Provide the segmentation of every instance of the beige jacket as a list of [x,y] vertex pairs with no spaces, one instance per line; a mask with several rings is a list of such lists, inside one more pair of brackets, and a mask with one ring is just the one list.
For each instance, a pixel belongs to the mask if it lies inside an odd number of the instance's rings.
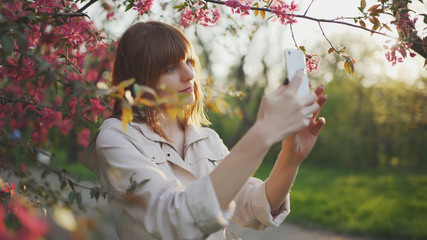
[[[289,213],[289,196],[275,217],[270,214],[270,209],[265,192],[265,185],[261,180],[251,177],[226,211],[221,210],[208,174],[212,171],[217,164],[228,154],[228,150],[216,132],[208,128],[189,126],[185,128],[185,160],[181,158],[167,141],[152,131],[146,124],[134,123],[129,124],[125,133],[120,120],[112,118],[106,120],[83,154],[82,159],[83,164],[96,174],[100,179],[102,188],[108,192],[108,199],[117,214],[116,225],[117,233],[122,240],[149,239],[162,239],[166,240],[183,239],[225,239],[224,230],[230,219],[239,225],[261,230],[268,226],[279,226]],[[132,194],[124,203],[122,197],[127,190],[131,188],[133,181],[139,183],[146,179],[150,179],[143,184],[137,185]]]

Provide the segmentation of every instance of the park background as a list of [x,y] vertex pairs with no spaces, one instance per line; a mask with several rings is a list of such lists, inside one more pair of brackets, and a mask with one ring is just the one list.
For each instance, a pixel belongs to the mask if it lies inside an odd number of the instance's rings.
[[[356,62],[356,73],[352,77],[344,70],[343,63],[339,57],[328,53],[329,47],[315,23],[301,21],[294,25],[295,36],[299,45],[318,55],[321,60],[318,70],[309,75],[312,86],[325,85],[328,100],[320,115],[325,117],[327,122],[313,151],[302,165],[291,193],[292,211],[287,221],[311,227],[351,234],[389,239],[427,239],[427,163],[427,124],[426,93],[427,75],[422,58],[417,56],[393,66],[385,60],[382,45],[387,40],[356,29],[337,26],[324,26],[326,32],[333,43],[344,45]],[[221,96],[224,101],[211,106],[209,114],[212,125],[230,149],[255,121],[259,102],[264,93],[272,90],[281,84],[285,75],[283,53],[284,47],[294,47],[289,29],[278,23],[266,22],[259,18],[241,20],[238,15],[230,24],[221,23],[212,28],[193,26],[184,30],[192,41],[200,57],[203,68],[203,76],[213,82],[209,96],[213,98]],[[50,165],[54,167],[63,167],[79,178],[94,178],[77,160],[82,148],[74,143],[76,137],[65,138],[59,135],[51,137],[55,146],[63,146],[54,150],[55,160]],[[100,12],[94,7],[88,13],[99,27],[108,29],[113,40],[118,38],[125,29],[136,21],[131,12],[116,14],[115,20],[108,23],[98,21]],[[335,0],[325,6],[319,1],[312,7],[314,16],[333,18],[344,15],[352,15],[358,0],[353,7],[348,1]],[[280,149],[278,144],[270,151],[255,175],[262,179],[266,178]],[[173,18],[159,13],[160,7],[155,5],[151,13],[137,20],[157,20],[171,22]],[[426,6],[418,3],[419,12],[426,12]],[[301,8],[310,2],[301,0]]]

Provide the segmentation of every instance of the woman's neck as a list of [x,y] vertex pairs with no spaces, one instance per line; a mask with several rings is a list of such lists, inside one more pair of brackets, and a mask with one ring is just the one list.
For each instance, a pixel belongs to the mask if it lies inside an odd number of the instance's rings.
[[164,132],[169,139],[171,144],[179,155],[180,155],[182,159],[184,159],[184,155],[185,135],[185,127],[183,122],[178,120],[177,118],[173,119],[169,117],[164,117],[160,122],[161,127]]

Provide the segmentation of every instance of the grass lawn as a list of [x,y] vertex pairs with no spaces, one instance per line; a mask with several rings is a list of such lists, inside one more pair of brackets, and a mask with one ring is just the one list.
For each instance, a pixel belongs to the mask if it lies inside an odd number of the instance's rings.
[[[404,171],[387,171],[370,169],[366,170],[356,169],[343,169],[303,165],[300,170],[291,192],[291,213],[286,221],[298,223],[308,226],[361,235],[383,237],[389,239],[427,239],[427,173]],[[264,179],[271,169],[270,165],[262,165],[254,176]]]

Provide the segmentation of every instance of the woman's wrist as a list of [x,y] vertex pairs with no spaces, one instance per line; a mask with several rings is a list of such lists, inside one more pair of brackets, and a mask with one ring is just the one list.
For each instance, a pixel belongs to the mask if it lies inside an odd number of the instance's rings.
[[255,136],[257,136],[258,140],[259,143],[268,148],[269,148],[275,144],[277,142],[272,135],[273,134],[269,134],[267,130],[266,132],[268,126],[267,126],[261,121],[259,120],[258,119],[249,131],[253,131]]
[[303,159],[299,159],[297,156],[293,156],[287,153],[282,150],[279,154],[278,157],[277,162],[280,162],[283,167],[288,168],[294,168],[298,169],[300,165],[303,161]]

